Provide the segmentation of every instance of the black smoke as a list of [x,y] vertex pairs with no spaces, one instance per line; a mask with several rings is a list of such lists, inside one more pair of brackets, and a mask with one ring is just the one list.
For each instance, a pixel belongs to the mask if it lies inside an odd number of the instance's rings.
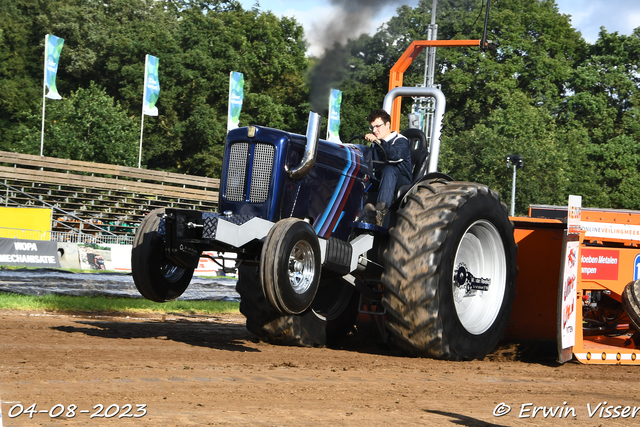
[[323,113],[327,110],[329,91],[347,76],[349,54],[345,43],[350,39],[357,38],[361,33],[371,32],[373,24],[373,18],[382,10],[403,4],[407,0],[331,0],[330,3],[340,11],[330,21],[312,25],[311,31],[316,40],[321,40],[321,44],[324,51],[319,61],[310,73],[311,89],[311,108],[315,111]]

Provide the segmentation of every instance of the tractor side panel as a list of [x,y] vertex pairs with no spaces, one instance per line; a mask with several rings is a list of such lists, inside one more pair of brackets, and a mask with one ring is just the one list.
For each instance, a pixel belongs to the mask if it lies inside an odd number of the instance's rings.
[[302,162],[307,138],[302,136],[268,128],[254,127],[253,136],[249,136],[247,127],[233,130],[227,135],[221,180],[219,207],[220,212],[230,211],[235,214],[255,216],[275,222],[288,217],[309,218],[318,236],[325,238],[332,236],[347,241],[351,230],[349,225],[361,207],[361,202],[372,173],[371,149],[365,146],[335,143],[323,140],[319,140],[316,160],[310,172],[300,180],[291,180],[286,171],[286,167],[294,167]]
[[[332,143],[320,140],[316,162],[310,173],[297,182],[287,180],[285,187],[285,192],[282,216],[287,217],[311,218],[313,227],[318,236],[323,238],[334,237],[344,240],[348,239],[351,229],[348,222],[352,222],[361,207],[361,203],[370,175],[370,153],[359,146]],[[288,163],[297,164],[300,160],[304,147],[293,143]]]

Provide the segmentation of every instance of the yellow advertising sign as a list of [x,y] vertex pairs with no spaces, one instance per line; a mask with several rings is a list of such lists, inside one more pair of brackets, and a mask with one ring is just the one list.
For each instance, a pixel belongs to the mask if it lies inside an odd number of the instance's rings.
[[22,208],[0,207],[0,238],[14,238],[32,240],[49,240],[49,235],[51,230],[52,214],[52,210],[45,208]]

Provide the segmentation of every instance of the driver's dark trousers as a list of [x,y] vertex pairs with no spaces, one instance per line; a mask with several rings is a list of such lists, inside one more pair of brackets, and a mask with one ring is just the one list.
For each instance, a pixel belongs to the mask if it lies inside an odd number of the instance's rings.
[[378,194],[377,203],[385,203],[385,208],[388,209],[393,201],[394,196],[398,188],[404,185],[410,184],[410,180],[402,174],[397,166],[393,165],[386,165],[382,171],[382,175]]

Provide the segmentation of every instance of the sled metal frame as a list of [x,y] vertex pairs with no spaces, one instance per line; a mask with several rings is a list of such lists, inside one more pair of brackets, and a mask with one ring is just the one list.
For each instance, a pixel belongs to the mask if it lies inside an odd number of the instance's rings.
[[[609,252],[618,258],[617,279],[585,279],[582,274],[578,274],[577,289],[577,297],[580,302],[587,291],[610,291],[609,296],[620,303],[625,286],[634,279],[635,261],[636,257],[640,255],[640,230],[636,232],[635,227],[640,228],[640,212],[634,211],[594,209],[587,209],[583,208],[581,218],[582,228],[580,242],[579,271],[582,271],[581,265],[583,249],[597,249]],[[631,339],[631,333],[615,337],[595,336],[583,336],[583,328],[577,327],[576,331],[575,344],[572,349],[573,356],[581,363],[588,364],[601,364],[640,365],[640,342],[636,344]],[[589,230],[585,231],[585,224],[592,228],[596,223],[612,234],[617,231],[620,237],[606,236],[594,236]],[[576,326],[583,323],[582,310],[577,310]],[[595,243],[600,246],[591,246]]]
[[[514,235],[518,248],[518,260],[519,272],[516,285],[516,295],[509,324],[505,333],[505,339],[521,341],[556,341],[558,345],[558,361],[564,363],[573,357],[582,364],[614,364],[625,365],[640,364],[640,343],[636,344],[631,339],[631,333],[614,336],[601,335],[585,336],[583,332],[583,297],[589,291],[604,291],[618,303],[627,284],[633,281],[636,257],[640,255],[640,211],[582,208],[581,215],[582,230],[579,239],[576,302],[576,322],[575,345],[566,349],[561,348],[561,329],[562,325],[561,306],[563,287],[562,267],[564,262],[564,251],[566,240],[566,221],[558,219],[531,218],[531,207],[529,217],[510,217],[515,226]],[[617,260],[617,277],[608,279],[582,278],[582,257],[584,249],[610,252]],[[549,206],[550,211],[563,212],[566,217],[567,207]]]

